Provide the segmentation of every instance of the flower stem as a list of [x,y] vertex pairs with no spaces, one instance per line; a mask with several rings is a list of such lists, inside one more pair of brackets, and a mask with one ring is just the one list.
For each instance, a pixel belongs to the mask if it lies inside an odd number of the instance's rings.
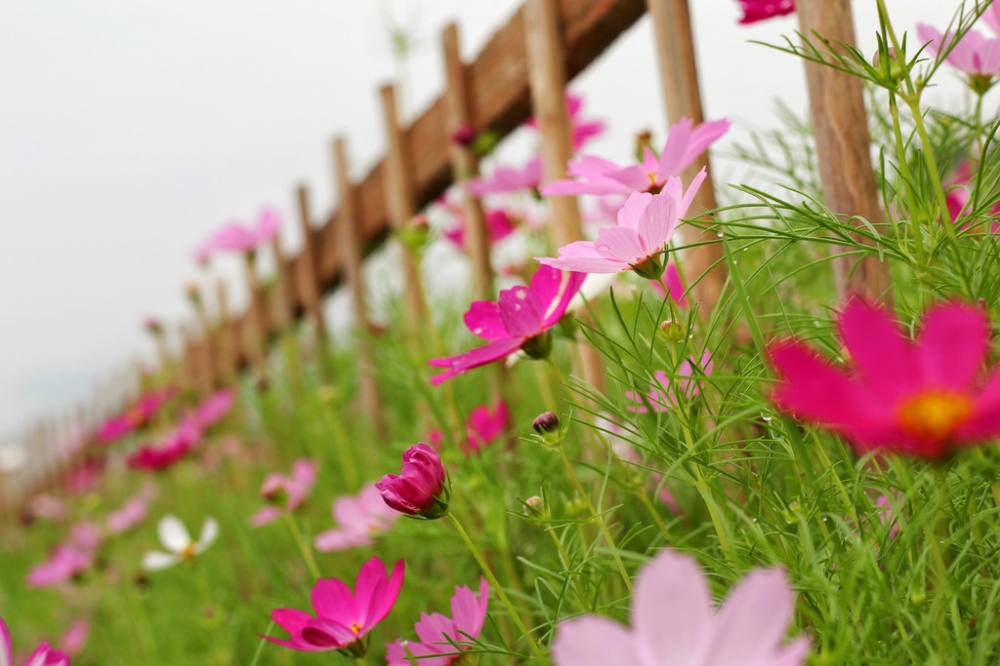
[[497,593],[518,629],[524,636],[533,655],[542,659],[545,655],[539,647],[498,581],[479,550],[475,545],[459,521],[450,511],[447,515],[464,541],[492,587]]
[[321,577],[319,569],[315,561],[311,548],[305,540],[295,520],[289,511],[284,511],[283,517],[291,532],[303,557],[303,559],[313,578],[317,580]]

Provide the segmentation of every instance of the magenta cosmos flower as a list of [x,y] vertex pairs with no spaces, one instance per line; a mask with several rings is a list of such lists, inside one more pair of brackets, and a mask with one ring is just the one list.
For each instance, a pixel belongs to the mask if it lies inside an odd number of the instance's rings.
[[204,430],[219,422],[227,415],[233,404],[235,399],[235,390],[228,388],[217,391],[205,399],[198,405],[195,415],[195,420],[198,426]]
[[989,349],[989,324],[982,310],[956,301],[935,306],[925,316],[918,340],[910,340],[885,306],[871,306],[860,299],[852,299],[837,318],[841,337],[855,368],[838,368],[797,340],[782,341],[768,347],[771,362],[783,381],[771,396],[778,406],[798,418],[819,424],[847,437],[861,453],[882,449],[932,459],[942,458],[958,447],[994,438],[1000,433],[1000,372],[980,381],[980,372]]
[[510,419],[510,411],[505,401],[500,398],[491,410],[487,405],[478,406],[472,410],[468,419],[466,443],[469,451],[476,453],[502,436],[508,427]]
[[99,443],[108,444],[120,439],[146,424],[170,399],[177,390],[173,387],[169,386],[158,390],[148,392],[138,399],[134,405],[126,412],[105,421],[98,429],[96,436]]
[[738,0],[744,15],[739,22],[741,24],[750,24],[776,17],[787,15],[795,12],[795,4],[794,0]]
[[650,283],[660,296],[665,298],[669,296],[678,306],[687,307],[689,303],[679,272],[675,263],[671,262],[667,264],[666,269],[663,275],[663,284],[658,280],[650,280]]
[[556,268],[542,265],[533,276],[529,287],[519,286],[501,291],[498,302],[474,301],[464,317],[465,324],[474,335],[489,340],[488,344],[457,356],[432,359],[429,365],[449,369],[431,378],[431,383],[435,385],[469,370],[507,357],[520,349],[534,358],[545,358],[550,348],[549,331],[563,316],[571,299],[579,290],[585,278],[583,273],[570,273],[567,283],[563,286],[563,273]]
[[230,222],[217,231],[202,247],[205,252],[229,252],[250,253],[255,251],[258,246],[268,242],[276,236],[281,226],[281,216],[274,208],[265,208],[260,214],[255,226],[245,226],[238,222]]
[[[505,238],[514,232],[516,228],[514,224],[513,219],[507,211],[502,209],[496,209],[485,212],[486,226],[490,244],[494,244]],[[446,202],[441,203],[454,215],[455,223],[443,231],[443,236],[461,250],[466,251],[466,224],[464,212],[461,207]]]
[[272,505],[264,507],[251,518],[251,526],[260,527],[274,521],[287,511],[293,511],[300,507],[308,496],[317,479],[319,465],[316,461],[308,459],[299,459],[293,465],[292,471],[290,476],[278,473],[268,474],[260,490],[260,495]]
[[319,533],[314,540],[315,548],[322,552],[332,552],[372,545],[378,535],[390,529],[401,514],[387,505],[375,483],[369,483],[364,486],[356,496],[344,496],[335,499],[332,508],[333,517],[339,527]]
[[368,646],[363,639],[372,628],[388,615],[396,601],[404,578],[404,562],[400,559],[395,565],[391,575],[387,576],[385,566],[378,557],[374,557],[362,566],[357,578],[354,593],[339,579],[319,579],[312,590],[312,601],[315,617],[306,612],[288,608],[280,608],[272,611],[272,620],[290,634],[289,640],[282,640],[267,636],[261,637],[282,646],[301,651],[343,650],[354,656],[363,656]]
[[419,642],[402,639],[386,644],[386,654],[389,666],[412,666],[411,656],[420,666],[449,666],[460,661],[462,651],[469,649],[467,643],[478,637],[484,624],[487,612],[489,591],[486,579],[481,579],[478,599],[468,586],[456,587],[451,603],[452,615],[451,619],[439,613],[430,614],[422,613],[420,619],[414,626]]
[[400,475],[387,474],[375,485],[387,505],[403,514],[431,519],[440,518],[447,514],[450,492],[447,486],[447,475],[437,451],[428,444],[421,442],[403,452],[403,465]]
[[156,472],[168,469],[188,455],[201,439],[201,430],[193,419],[184,419],[176,429],[157,445],[146,445],[129,455],[125,464],[132,469],[150,472]]
[[763,666],[802,666],[809,650],[808,640],[800,637],[784,648],[782,643],[793,615],[794,599],[784,573],[779,570],[754,570],[731,592],[723,605],[716,611],[704,576],[693,558],[665,549],[640,571],[631,606],[631,630],[607,618],[591,615],[563,622],[557,627],[552,649],[554,666]]
[[[543,195],[579,195],[583,194],[604,195],[626,195],[636,192],[648,192],[657,193],[667,185],[669,179],[679,176],[700,155],[713,143],[728,131],[730,124],[728,120],[710,121],[693,128],[691,120],[684,118],[670,128],[667,141],[659,158],[647,147],[641,164],[623,167],[603,158],[592,156],[584,156],[568,164],[569,179],[555,181],[540,188]],[[692,197],[697,187],[691,186]]]
[[[61,651],[51,648],[47,642],[42,642],[29,657],[24,666],[70,666],[70,657]],[[9,630],[4,620],[0,617],[0,666],[13,666],[14,660],[12,645]]]
[[542,264],[556,268],[587,273],[612,273],[632,270],[644,278],[658,280],[664,271],[665,263],[662,256],[669,241],[690,204],[696,189],[704,178],[703,171],[685,194],[676,198],[671,190],[680,188],[680,180],[673,177],[664,192],[659,194],[637,193],[631,194],[619,212],[617,226],[599,228],[595,241],[578,241],[560,248],[558,258],[538,258]]
[[[990,38],[975,30],[969,30],[947,55],[946,59],[947,63],[973,77],[989,77],[1000,75],[1000,38]],[[938,29],[920,22],[917,26],[917,33],[921,42],[927,43],[927,48],[935,55],[948,48],[955,37],[954,33],[942,34]],[[992,7],[982,16],[994,30],[1000,31],[1000,14]]]

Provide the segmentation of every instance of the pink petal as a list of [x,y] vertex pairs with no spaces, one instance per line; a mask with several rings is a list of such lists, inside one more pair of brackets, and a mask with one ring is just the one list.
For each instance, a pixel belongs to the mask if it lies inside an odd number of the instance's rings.
[[601,617],[591,615],[566,621],[558,625],[552,645],[551,654],[554,666],[644,666],[647,662],[641,661],[634,647],[632,638],[624,627],[614,621]]
[[320,578],[312,589],[311,596],[312,604],[318,617],[337,622],[346,626],[359,617],[355,609],[357,602],[347,585],[343,581],[334,578],[326,579]]
[[562,286],[564,275],[562,271],[552,267],[543,265],[533,274],[530,283],[529,288],[546,310],[550,303],[555,300],[559,293]]
[[[365,627],[374,626],[388,615],[395,603],[403,583],[405,572],[405,564],[403,560],[398,560],[394,566],[393,570],[387,581],[373,594],[369,608]],[[377,561],[380,567],[384,567],[381,561],[377,557],[372,559]]]
[[918,351],[925,382],[957,390],[966,390],[984,363],[989,342],[989,326],[986,316],[980,309],[956,302],[939,305],[927,313],[918,340]]
[[747,662],[770,654],[776,650],[786,633],[792,618],[793,608],[793,595],[783,571],[772,569],[768,570],[756,570],[747,575],[730,594],[718,613],[704,662],[705,666],[730,666],[735,663]]
[[555,325],[564,315],[570,303],[580,290],[587,276],[584,272],[570,272],[569,277],[559,297],[559,300],[555,302],[554,306],[550,306],[543,323],[543,329],[547,329]]
[[499,308],[497,304],[489,301],[473,301],[469,309],[464,316],[464,321],[467,327],[474,335],[489,340],[509,339],[510,335],[504,327]]
[[13,666],[13,659],[12,646],[9,631],[5,622],[0,617],[0,666]]
[[667,140],[662,151],[656,168],[657,180],[662,183],[666,181],[668,177],[677,175],[684,170],[683,162],[685,158],[691,138],[693,122],[687,118],[681,118],[677,123],[670,127]]
[[693,658],[703,639],[710,631],[712,619],[711,597],[700,568],[692,557],[664,549],[642,569],[635,587],[631,616],[637,649],[646,656],[647,663],[665,664],[670,663],[684,664],[693,663]]
[[620,227],[626,227],[634,230],[640,232],[640,224],[646,210],[653,198],[652,194],[645,192],[633,192],[627,199],[619,211],[617,217],[617,225]]
[[852,358],[860,370],[866,384],[885,401],[893,402],[903,395],[913,391],[921,386],[919,359],[910,341],[904,337],[890,310],[883,306],[871,306],[859,298],[852,298],[838,319],[841,336]]
[[457,587],[451,602],[452,617],[456,630],[460,633],[474,638],[480,635],[487,613],[489,588],[485,578],[481,578],[478,598],[467,586]]
[[654,195],[642,213],[638,221],[637,228],[645,253],[650,256],[664,249],[677,225],[677,204],[672,197],[665,195]]
[[586,273],[615,273],[629,270],[629,263],[616,259],[609,259],[598,254],[594,243],[590,241],[577,241],[559,249],[559,257],[554,259],[541,257],[535,258],[543,265],[562,270],[575,271]]
[[603,227],[598,230],[597,238],[594,243],[594,247],[599,255],[607,259],[621,261],[629,265],[637,265],[646,260],[651,253],[645,248],[639,235],[635,230],[625,227]]
[[506,330],[511,337],[531,337],[541,332],[542,323],[545,313],[545,307],[528,287],[518,286],[500,292],[499,303],[500,316]]
[[448,368],[448,370],[431,378],[431,383],[436,386],[446,380],[472,369],[504,358],[517,351],[524,342],[524,338],[518,337],[502,340],[496,340],[484,346],[472,349],[464,354],[451,357],[433,359],[428,362],[431,366]]

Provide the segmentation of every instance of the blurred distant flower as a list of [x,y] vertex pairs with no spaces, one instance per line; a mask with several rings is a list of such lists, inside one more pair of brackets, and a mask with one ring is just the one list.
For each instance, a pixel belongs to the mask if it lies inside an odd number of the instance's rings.
[[142,567],[148,571],[162,570],[185,560],[190,560],[202,553],[216,541],[219,531],[219,525],[215,518],[207,518],[202,527],[198,542],[193,541],[186,527],[179,519],[172,515],[167,515],[158,523],[158,533],[161,543],[167,551],[148,551],[143,558]]
[[[990,87],[992,77],[1000,75],[1000,37],[988,38],[976,30],[969,30],[946,56],[946,62],[970,76],[972,87],[979,90],[978,85],[986,85],[982,92]],[[955,38],[955,34],[950,32],[944,35],[934,27],[918,22],[916,31],[920,41],[927,44],[928,51],[936,55],[950,47]]]
[[[643,457],[625,436],[625,429],[608,414],[597,414],[594,419],[594,427],[600,431],[608,440],[612,450],[619,459],[632,465],[646,466]],[[658,499],[676,515],[683,515],[683,509],[668,485],[663,480],[663,475],[658,472],[651,471],[647,489],[652,490],[658,489]]]
[[251,526],[259,527],[274,521],[286,511],[293,511],[299,507],[308,496],[316,480],[318,471],[318,462],[308,459],[299,459],[293,465],[291,476],[275,473],[267,476],[260,490],[261,496],[272,505],[258,511],[251,519]]
[[72,545],[55,545],[49,559],[32,567],[27,577],[27,583],[29,587],[37,588],[53,586],[68,582],[91,567],[93,563],[92,552]]
[[[619,194],[626,195],[636,192],[658,193],[669,185],[671,178],[677,178],[713,143],[728,131],[730,124],[728,120],[704,122],[694,129],[691,120],[684,118],[670,128],[667,141],[659,157],[647,148],[641,164],[623,167],[603,158],[586,155],[568,163],[568,179],[555,181],[540,188],[543,195],[578,195],[582,194],[605,195]],[[688,190],[691,197],[704,177],[700,175]],[[679,181],[671,187],[679,204],[681,186]],[[683,217],[691,200],[679,207]]]
[[224,418],[231,408],[235,399],[235,391],[230,388],[217,391],[202,401],[196,409],[195,420],[198,425],[202,430],[206,430]]
[[316,616],[296,609],[280,608],[272,610],[272,620],[291,635],[287,641],[263,635],[266,640],[295,650],[308,651],[340,650],[351,657],[362,657],[367,650],[367,641],[361,640],[390,612],[396,601],[404,578],[405,563],[400,559],[395,565],[391,575],[387,575],[384,563],[376,556],[363,565],[357,577],[354,594],[339,578],[319,579],[312,590],[312,603]]
[[270,208],[265,208],[259,216],[257,224],[251,227],[245,226],[238,222],[230,222],[213,234],[203,247],[208,253],[227,252],[252,253],[261,245],[270,241],[278,234],[281,224],[281,217],[277,210]]
[[743,24],[750,24],[775,17],[791,14],[795,11],[795,0],[738,0],[744,14],[738,23]]
[[63,481],[64,488],[71,494],[82,495],[92,490],[99,483],[105,472],[108,460],[103,456],[89,456],[65,474]]
[[481,632],[487,614],[489,589],[485,579],[481,579],[478,599],[468,586],[456,587],[451,603],[452,618],[436,613],[429,615],[422,612],[420,620],[413,626],[420,642],[398,639],[393,643],[386,643],[388,666],[411,666],[414,662],[423,666],[448,666],[458,663],[461,657],[461,651],[469,649],[465,644],[477,638]]
[[100,527],[96,523],[89,521],[83,521],[73,525],[70,529],[70,534],[69,539],[71,544],[85,551],[94,551],[99,547],[102,541],[102,535]]
[[62,500],[47,494],[40,494],[32,497],[29,503],[29,510],[33,517],[45,519],[55,522],[59,522],[65,519],[67,514],[66,504]]
[[137,495],[128,500],[120,509],[109,514],[106,519],[106,526],[109,532],[116,534],[128,531],[142,523],[148,515],[148,499],[143,493],[137,493]]
[[96,436],[99,442],[103,444],[109,444],[129,434],[138,428],[146,424],[169,400],[176,392],[175,387],[169,386],[160,389],[148,392],[138,399],[134,405],[124,413],[106,420],[98,429]]
[[[943,184],[947,191],[946,200],[951,219],[956,222],[968,216],[970,212],[968,208],[972,197],[972,175],[969,161],[965,160],[958,169],[953,172],[945,179]],[[1000,201],[991,208],[990,215],[995,218],[1000,216]],[[968,223],[962,225],[963,229]]]
[[396,520],[400,517],[400,513],[387,505],[374,482],[364,486],[356,496],[344,496],[336,498],[333,503],[332,514],[339,527],[322,532],[315,537],[314,542],[316,549],[322,552],[340,551],[373,544],[377,535],[390,529]]
[[[90,627],[89,621],[85,618],[79,618],[70,626],[64,634],[59,643],[68,656],[72,657],[79,653],[83,648],[89,633]],[[51,666],[51,661],[41,662],[46,666]]]
[[469,147],[475,142],[476,136],[476,131],[470,123],[466,122],[458,125],[451,133],[449,138],[454,143],[464,147]]
[[[490,244],[494,244],[505,238],[515,231],[514,221],[506,210],[500,209],[485,212],[485,220]],[[466,224],[464,210],[459,206],[455,206],[445,203],[445,207],[451,211],[455,218],[455,223],[443,231],[443,236],[463,251],[467,250],[466,243]]]
[[510,416],[510,411],[505,401],[499,399],[492,409],[485,405],[474,408],[470,414],[467,425],[467,437],[466,442],[469,450],[478,454],[482,448],[492,443],[504,434],[509,424]]
[[690,400],[700,393],[703,383],[701,377],[711,375],[714,365],[710,352],[706,348],[700,361],[696,361],[692,358],[684,359],[676,369],[677,379],[672,381],[663,371],[656,371],[649,393],[642,395],[628,390],[624,395],[635,405],[628,407],[629,411],[645,413],[651,408],[654,412],[664,412],[677,406],[676,392],[685,396],[685,400]]
[[533,358],[545,358],[551,347],[549,331],[563,316],[570,301],[576,294],[585,278],[583,273],[570,273],[567,283],[563,288],[563,273],[555,268],[543,265],[536,272],[529,287],[519,286],[501,291],[498,302],[474,301],[464,317],[465,324],[473,334],[490,341],[488,344],[457,356],[433,359],[428,364],[448,370],[431,378],[431,383],[435,385],[469,370],[507,357],[520,349]]
[[[51,647],[47,642],[42,642],[29,657],[24,666],[69,666],[70,658],[64,653]],[[14,658],[10,634],[6,623],[0,617],[0,666],[13,666]]]
[[[675,263],[671,262],[667,264],[663,277],[663,284],[658,280],[650,280],[650,283],[657,292],[664,298],[668,296],[678,305],[682,307],[687,307],[689,303],[679,272]],[[666,292],[664,289],[664,284],[666,287]]]
[[400,475],[386,474],[376,485],[387,505],[403,514],[431,519],[441,518],[447,514],[450,492],[447,486],[447,475],[437,451],[427,444],[421,442],[403,452],[403,467]]
[[782,380],[771,396],[777,405],[797,418],[813,422],[844,435],[861,453],[883,450],[938,460],[960,447],[993,439],[1000,433],[1000,372],[995,371],[984,380],[978,379],[990,348],[990,324],[983,310],[960,302],[941,303],[928,310],[916,341],[910,340],[887,307],[870,305],[857,297],[848,302],[838,319],[840,336],[855,367],[839,368],[824,359],[800,341],[792,339],[771,344],[768,350],[772,364]]
[[156,472],[168,469],[188,455],[201,438],[201,431],[194,419],[184,418],[176,429],[157,445],[146,445],[129,455],[125,464],[132,469],[150,472]]
[[783,571],[776,569],[757,569],[750,572],[730,594],[718,610],[713,609],[712,596],[703,574],[693,557],[664,549],[640,570],[631,605],[631,630],[605,617],[588,615],[562,622],[557,626],[552,648],[552,659],[555,666],[666,666],[802,666],[810,649],[808,638],[801,637],[782,647],[782,641],[793,618],[794,596]]
[[[574,153],[580,150],[586,142],[602,133],[605,128],[605,123],[600,120],[584,120],[582,116],[583,100],[582,96],[566,92],[566,107],[571,126],[571,139]],[[537,120],[533,115],[525,124],[534,129],[538,129]]]
[[524,166],[519,169],[505,166],[497,166],[489,177],[477,177],[469,182],[469,190],[474,196],[481,197],[490,194],[508,194],[526,190],[534,192],[539,188],[543,175],[543,168],[540,155],[531,158]]
[[144,328],[151,334],[158,337],[164,333],[162,322],[157,318],[153,316],[146,316],[143,321]]

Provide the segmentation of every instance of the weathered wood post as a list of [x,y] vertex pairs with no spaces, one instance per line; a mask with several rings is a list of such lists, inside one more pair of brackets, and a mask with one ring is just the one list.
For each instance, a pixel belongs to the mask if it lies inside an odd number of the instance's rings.
[[442,34],[442,46],[447,88],[444,97],[446,104],[446,134],[449,138],[449,155],[454,181],[461,193],[465,222],[465,242],[472,264],[474,299],[491,300],[495,298],[493,272],[490,259],[491,242],[481,201],[470,192],[469,183],[478,172],[479,162],[478,156],[468,147],[453,139],[455,132],[462,128],[473,128],[474,119],[470,102],[467,81],[467,68],[461,57],[459,29],[453,22],[447,26]]
[[[572,157],[571,127],[566,108],[565,93],[565,73],[559,24],[558,8],[554,0],[527,0],[524,14],[529,77],[533,109],[542,141],[544,183],[566,178],[568,160]],[[552,211],[553,241],[558,248],[584,238],[577,198],[572,196],[556,196],[548,198]],[[596,389],[602,392],[604,385],[603,365],[598,351],[585,343],[579,346],[584,379]]]
[[292,298],[292,277],[289,273],[287,258],[281,245],[280,234],[275,234],[270,243],[274,261],[275,280],[270,295],[269,309],[270,321],[274,329],[279,335],[288,331],[294,323],[294,304]]
[[195,345],[197,375],[196,384],[201,392],[206,395],[213,391],[216,384],[216,378],[219,374],[218,365],[219,365],[218,352],[202,294],[201,289],[197,283],[191,282],[186,288],[186,293],[196,313],[198,324],[201,329],[201,339]]
[[[838,216],[842,216],[854,226],[861,226],[859,217],[877,225],[885,218],[880,205],[878,188],[872,163],[871,144],[862,80],[827,66],[806,61],[805,68],[824,204]],[[848,45],[856,44],[851,0],[799,0],[796,7],[799,20],[800,31],[808,40],[815,40],[817,33],[835,49],[838,42]],[[873,301],[891,297],[891,279],[887,264],[872,255],[861,260],[845,255],[834,258],[834,274],[838,295],[842,300],[850,294],[858,294]]]
[[255,258],[249,253],[245,253],[244,258],[245,278],[248,291],[248,301],[243,334],[243,348],[246,352],[250,363],[261,378],[266,375],[266,366],[268,326],[267,306],[257,273]]
[[215,279],[216,317],[216,322],[213,334],[216,340],[219,379],[221,384],[228,384],[235,381],[238,369],[237,364],[239,351],[238,340],[233,334],[233,329],[228,299],[228,288],[224,279],[220,277]]
[[[688,0],[647,0],[647,7],[653,24],[662,89],[669,125],[673,125],[686,116],[697,127],[704,119]],[[699,304],[699,312],[704,317],[708,317],[719,300],[726,278],[723,247],[713,229],[707,229],[690,238],[685,238],[685,243],[698,242],[707,243],[690,249],[684,258],[685,282],[692,286],[692,295]],[[701,186],[693,202],[691,210],[694,215],[718,208],[707,151],[695,160],[682,176],[684,183],[688,184],[702,168],[708,169],[708,176]]]
[[[412,157],[409,153],[404,131],[399,122],[395,90],[392,84],[381,87],[380,92],[383,108],[388,150],[386,164],[385,192],[391,228],[397,230],[411,223],[417,212],[414,200]],[[410,248],[402,244],[402,261],[404,276],[406,302],[413,326],[425,327],[430,319],[423,293],[420,270],[416,257]]]
[[337,245],[340,251],[340,264],[352,295],[357,333],[359,382],[362,411],[380,435],[384,430],[378,385],[372,356],[371,329],[366,306],[362,270],[363,257],[361,243],[360,217],[358,207],[357,188],[350,176],[346,139],[339,137],[334,140],[334,158],[339,200],[338,214],[336,219]]
[[298,279],[299,289],[306,312],[314,328],[317,346],[322,351],[325,347],[327,330],[322,309],[322,295],[320,283],[320,264],[316,237],[311,222],[311,213],[308,190],[303,184],[297,188],[296,197],[298,205],[299,219],[303,237],[303,244]]

